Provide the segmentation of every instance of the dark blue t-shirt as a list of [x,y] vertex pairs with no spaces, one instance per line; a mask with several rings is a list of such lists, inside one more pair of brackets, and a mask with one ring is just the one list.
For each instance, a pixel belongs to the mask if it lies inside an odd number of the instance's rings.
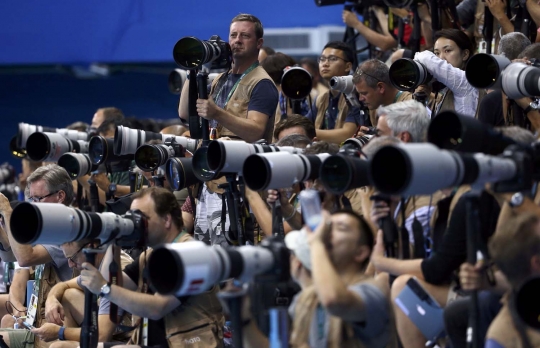
[[[336,97],[332,97],[331,93],[328,94],[330,100],[328,106],[328,108],[325,113],[325,123],[324,121],[320,129],[327,129],[331,130],[336,128],[335,127],[339,110],[338,106],[341,93],[339,93]],[[345,123],[349,122],[354,123],[358,126],[367,124],[365,114],[364,116],[359,107],[353,107],[349,106],[349,110],[347,114],[345,119]],[[312,116],[313,114],[312,122],[315,122],[315,119],[318,113],[318,110],[315,105]]]

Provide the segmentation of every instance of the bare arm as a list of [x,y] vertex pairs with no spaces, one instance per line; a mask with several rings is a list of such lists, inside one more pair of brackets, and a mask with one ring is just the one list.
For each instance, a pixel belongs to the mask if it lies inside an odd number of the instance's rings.
[[346,122],[343,127],[344,128],[329,130],[323,130],[317,129],[316,132],[317,139],[321,141],[325,141],[340,144],[349,138],[353,136],[357,129],[356,124],[351,122]]
[[[389,50],[397,46],[397,41],[389,33],[383,34],[377,32],[371,29],[358,20],[357,16],[353,13],[345,10],[343,13],[343,20],[348,26],[353,28],[357,30],[360,35],[364,36],[367,41],[371,44],[378,47],[384,51]],[[381,23],[382,28],[384,24]]]
[[63,307],[61,303],[62,302],[65,291],[69,289],[77,289],[83,292],[83,289],[79,286],[77,282],[77,278],[74,278],[68,281],[57,283],[50,291],[47,297],[45,304],[45,316],[48,322],[57,324],[58,325],[63,325],[64,315],[64,311]]
[[24,315],[26,310],[25,301],[27,282],[30,278],[30,271],[27,269],[17,269],[14,273],[12,284],[9,291],[9,300],[12,305],[13,309],[13,314],[18,315]]
[[190,81],[188,80],[184,83],[182,91],[180,95],[180,100],[178,108],[178,113],[180,118],[184,120],[189,121],[189,110],[188,106],[189,96],[189,85]]
[[[531,17],[535,23],[537,27],[540,27],[540,6],[536,0],[527,0],[526,5],[528,11]],[[539,35],[538,36],[537,34],[537,39]]]

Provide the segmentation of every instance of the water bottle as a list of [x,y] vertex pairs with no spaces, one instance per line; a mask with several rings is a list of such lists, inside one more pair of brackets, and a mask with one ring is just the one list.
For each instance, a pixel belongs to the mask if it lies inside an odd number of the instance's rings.
[[301,203],[301,209],[305,224],[307,224],[312,231],[315,231],[322,219],[321,210],[321,203],[319,193],[317,190],[307,189],[302,191],[299,195],[300,205]]

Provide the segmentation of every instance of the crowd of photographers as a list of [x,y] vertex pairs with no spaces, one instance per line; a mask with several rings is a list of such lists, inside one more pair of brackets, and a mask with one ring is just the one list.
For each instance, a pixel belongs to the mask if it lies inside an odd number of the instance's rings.
[[[79,121],[63,129],[21,123],[9,150],[23,162],[20,176],[8,165],[0,166],[0,254],[5,295],[1,295],[0,347],[108,347],[129,345],[159,347],[286,347],[531,347],[540,346],[538,293],[540,286],[540,198],[537,188],[540,172],[539,130],[540,44],[534,44],[536,31],[524,27],[540,22],[540,7],[536,2],[516,3],[465,0],[458,4],[446,2],[360,3],[343,11],[343,21],[369,43],[369,59],[355,46],[356,36],[327,43],[316,61],[299,61],[264,46],[262,23],[254,15],[240,14],[230,22],[228,44],[215,35],[209,41],[182,38],[174,48],[174,59],[183,70],[170,76],[177,82],[179,120],[164,122],[126,118],[117,107],[98,108],[89,125]],[[199,71],[202,65],[224,68],[222,73],[209,75]],[[320,7],[341,2],[320,0]]]

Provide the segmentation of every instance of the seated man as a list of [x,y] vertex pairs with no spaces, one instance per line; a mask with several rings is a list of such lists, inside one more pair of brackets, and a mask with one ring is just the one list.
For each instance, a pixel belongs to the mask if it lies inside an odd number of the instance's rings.
[[[291,341],[291,347],[350,347],[354,346],[385,347],[395,344],[391,332],[392,328],[391,311],[388,301],[388,275],[382,274],[374,278],[364,274],[368,263],[373,244],[373,236],[363,217],[347,210],[342,210],[330,215],[324,211],[322,221],[314,232],[308,229],[308,241],[310,245],[312,285],[302,289],[290,312],[294,313]],[[255,324],[252,320],[244,330],[244,342],[253,346],[268,346],[266,339],[258,331]]]
[[[82,263],[81,284],[95,294],[107,299],[132,314],[134,323],[140,324],[148,320],[148,335],[136,328],[130,340],[130,344],[148,346],[177,347],[196,337],[205,342],[213,342],[213,346],[221,346],[223,338],[223,331],[224,319],[221,306],[216,295],[218,290],[215,286],[208,291],[195,296],[180,299],[175,296],[155,294],[146,285],[143,279],[146,262],[150,252],[145,252],[136,260],[125,268],[123,274],[123,287],[109,284],[95,267],[87,263]],[[194,240],[190,235],[182,231],[182,222],[180,208],[177,201],[172,193],[164,188],[153,187],[141,190],[134,194],[131,209],[140,211],[148,222],[148,247],[154,247],[163,243],[181,243]],[[104,261],[104,267],[108,267],[108,262]]]
[[[84,315],[84,290],[79,283],[79,277],[64,282],[58,283],[50,291],[45,304],[45,315],[48,322],[40,327],[31,331],[45,342],[60,340],[53,343],[49,348],[61,348],[78,347],[81,333],[81,326]],[[106,342],[113,340],[127,342],[130,335],[120,332],[115,334],[116,324],[111,321],[109,316],[110,308],[110,302],[104,298],[100,298],[99,303],[98,319],[99,341]],[[61,246],[70,266],[80,271],[85,258],[82,249],[96,247],[92,241],[88,240],[66,243]],[[122,251],[120,260],[122,269],[133,261],[129,255]],[[125,325],[129,325],[129,316],[118,307],[118,313]],[[97,253],[95,265],[101,265],[105,254]],[[109,246],[108,254],[112,251],[112,246]]]

